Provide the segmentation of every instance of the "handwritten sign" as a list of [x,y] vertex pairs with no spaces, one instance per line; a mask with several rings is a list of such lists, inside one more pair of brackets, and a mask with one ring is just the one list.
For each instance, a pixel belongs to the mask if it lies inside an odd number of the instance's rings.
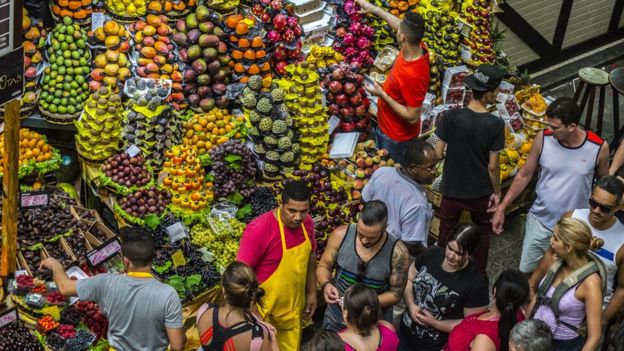
[[135,145],[130,145],[126,150],[125,152],[131,157],[134,157],[140,153],[142,151]]
[[104,13],[100,12],[93,12],[92,15],[92,31],[94,31],[98,28],[103,26],[105,21],[105,17]]
[[179,221],[165,228],[168,234],[169,238],[172,243],[183,239],[187,237],[187,232],[182,222]]
[[[24,86],[24,77],[23,73],[24,69],[24,52],[23,47],[19,47],[4,56],[0,57],[0,105],[19,97],[23,94]],[[2,51],[1,46],[0,42],[0,51]],[[2,22],[0,20],[0,28]]]
[[88,262],[90,266],[95,267],[100,265],[106,262],[117,255],[121,252],[121,244],[117,238],[112,238],[107,241],[97,248],[91,251],[86,254]]
[[0,313],[0,329],[1,329],[10,324],[18,320],[18,313],[16,308],[15,307]]
[[20,200],[20,208],[28,208],[47,207],[49,203],[49,194],[45,191],[37,191],[35,192],[27,192],[21,193]]

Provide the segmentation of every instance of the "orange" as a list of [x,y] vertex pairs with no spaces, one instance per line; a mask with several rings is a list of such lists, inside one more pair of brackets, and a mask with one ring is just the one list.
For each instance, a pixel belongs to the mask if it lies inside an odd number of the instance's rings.
[[264,44],[261,37],[257,36],[253,38],[252,43],[252,47],[257,48],[263,47]]
[[249,27],[245,22],[241,21],[240,20],[236,26],[236,34],[241,35],[246,35],[249,31]]
[[251,44],[249,40],[245,38],[240,38],[238,44],[239,47],[242,48],[249,48]]
[[255,60],[256,58],[256,56],[254,50],[250,49],[247,49],[244,54],[244,58],[248,60]]

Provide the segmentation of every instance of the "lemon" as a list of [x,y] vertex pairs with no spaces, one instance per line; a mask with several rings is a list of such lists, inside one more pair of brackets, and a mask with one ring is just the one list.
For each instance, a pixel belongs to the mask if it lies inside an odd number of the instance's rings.
[[125,7],[123,3],[117,3],[114,5],[116,13],[124,13],[125,9]]

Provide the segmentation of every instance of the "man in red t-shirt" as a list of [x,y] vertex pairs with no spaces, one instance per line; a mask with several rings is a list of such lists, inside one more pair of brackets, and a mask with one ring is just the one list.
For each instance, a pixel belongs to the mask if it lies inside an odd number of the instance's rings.
[[237,260],[246,264],[253,268],[261,287],[265,292],[259,311],[263,319],[273,325],[277,330],[276,337],[282,351],[296,350],[300,349],[302,319],[310,319],[316,308],[316,279],[315,275],[316,257],[316,245],[313,220],[308,213],[309,209],[310,191],[305,182],[293,181],[286,184],[282,193],[282,202],[281,206],[262,215],[252,221],[246,228],[241,239]]
[[407,12],[402,20],[364,0],[356,0],[357,4],[362,8],[361,13],[371,13],[386,21],[397,33],[397,37],[401,50],[383,86],[374,82],[365,86],[371,95],[379,96],[377,117],[378,127],[375,131],[377,146],[388,150],[391,157],[401,163],[405,147],[405,143],[418,137],[420,133],[420,118],[423,102],[428,89],[430,79],[429,70],[429,55],[421,40],[424,34],[424,20],[421,15],[411,12]]

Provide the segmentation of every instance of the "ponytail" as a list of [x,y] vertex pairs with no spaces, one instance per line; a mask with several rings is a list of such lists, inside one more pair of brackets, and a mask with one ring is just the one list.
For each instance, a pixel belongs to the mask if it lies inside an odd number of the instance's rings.
[[346,290],[344,297],[344,308],[347,313],[346,323],[352,325],[358,330],[358,334],[362,336],[370,336],[372,327],[377,323],[379,316],[379,302],[377,294],[370,288],[363,284],[357,283]]
[[497,308],[501,313],[498,326],[498,335],[500,339],[500,351],[508,351],[509,334],[518,321],[517,315],[521,307],[525,305],[528,301],[529,295],[529,285],[526,276],[522,273],[516,270],[508,269],[501,273],[494,285],[495,295],[495,304]]

